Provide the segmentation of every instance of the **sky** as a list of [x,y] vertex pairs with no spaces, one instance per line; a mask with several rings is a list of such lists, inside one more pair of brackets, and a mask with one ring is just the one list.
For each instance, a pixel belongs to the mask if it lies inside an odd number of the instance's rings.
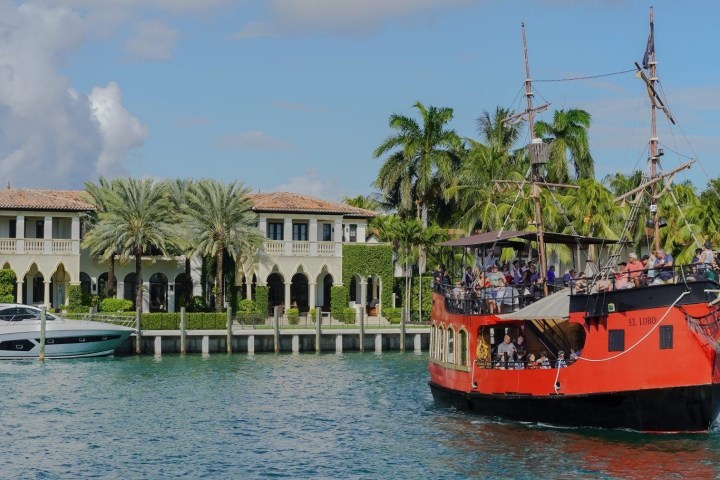
[[[596,177],[646,167],[650,107],[641,81],[629,73],[576,81],[540,82],[625,71],[642,60],[648,34],[649,3],[626,0],[189,0],[0,0],[0,185],[21,188],[80,188],[99,177],[204,178],[239,180],[254,191],[293,191],[333,200],[370,192],[382,160],[373,158],[373,151],[391,132],[387,121],[392,113],[416,117],[415,102],[454,109],[451,127],[464,137],[479,139],[475,119],[498,106],[520,108],[524,73],[521,21],[526,23],[531,72],[538,102],[551,102],[550,110],[539,118],[551,122],[553,109],[582,108],[591,113],[590,144],[596,164]],[[659,137],[665,153],[661,167],[668,171],[693,156],[700,163],[675,179],[690,180],[700,189],[720,174],[720,63],[716,62],[715,33],[720,16],[720,1],[654,1],[656,49],[660,84],[678,125],[670,129],[665,117],[659,116]]]

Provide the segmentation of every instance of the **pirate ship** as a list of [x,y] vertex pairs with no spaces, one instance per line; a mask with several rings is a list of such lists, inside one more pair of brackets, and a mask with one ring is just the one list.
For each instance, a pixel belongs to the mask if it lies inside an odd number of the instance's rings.
[[[720,362],[718,342],[720,335],[720,314],[717,303],[718,279],[711,263],[691,266],[666,265],[658,269],[664,277],[655,281],[640,271],[630,281],[632,288],[614,288],[615,276],[607,274],[627,246],[628,226],[618,242],[608,246],[607,265],[589,279],[587,287],[574,279],[560,292],[553,292],[546,281],[546,242],[562,243],[581,249],[588,245],[608,243],[601,239],[551,233],[543,230],[539,190],[545,186],[541,175],[546,161],[541,140],[535,138],[533,123],[533,96],[523,24],[525,55],[527,107],[523,113],[530,130],[529,154],[532,167],[529,180],[535,205],[535,232],[488,232],[444,243],[453,248],[493,249],[530,241],[537,247],[539,281],[531,286],[481,288],[472,292],[463,286],[446,286],[442,279],[436,282],[431,316],[430,385],[435,400],[480,414],[513,420],[557,425],[628,429],[653,432],[705,432],[712,429],[720,408]],[[646,225],[653,250],[659,249],[659,225],[658,198],[675,173],[692,163],[662,174],[658,170],[659,152],[656,125],[657,109],[675,121],[655,90],[656,72],[652,9],[650,15],[650,36],[642,65],[636,65],[650,96],[652,123],[649,147],[651,172],[640,186],[618,200],[630,202],[629,223],[637,220],[639,210],[650,204]],[[507,336],[514,340],[523,335],[526,355],[517,355],[518,345],[508,346]],[[532,362],[527,357],[545,351],[545,357]]]

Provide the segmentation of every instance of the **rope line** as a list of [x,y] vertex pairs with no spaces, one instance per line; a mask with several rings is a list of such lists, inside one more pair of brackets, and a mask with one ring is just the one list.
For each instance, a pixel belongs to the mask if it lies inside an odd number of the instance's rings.
[[601,359],[592,359],[580,356],[576,358],[579,360],[584,360],[590,362],[600,362],[609,361],[619,357],[627,353],[632,350],[648,337],[662,322],[679,301],[686,295],[691,292],[687,290],[680,294],[680,295],[673,303],[654,326],[642,337],[634,344],[627,349],[617,354],[607,358]]
[[572,81],[585,80],[606,77],[610,76],[623,74],[637,71],[634,67],[633,69],[595,75],[574,77],[563,78],[555,79],[549,79],[531,80],[534,82],[559,82]]

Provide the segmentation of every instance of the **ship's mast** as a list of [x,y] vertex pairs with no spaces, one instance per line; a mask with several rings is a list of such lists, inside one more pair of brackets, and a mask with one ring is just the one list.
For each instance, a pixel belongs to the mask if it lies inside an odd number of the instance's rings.
[[[656,119],[656,105],[654,101],[651,101],[651,127],[650,150],[651,174],[651,179],[656,179],[658,175],[658,163],[659,159],[658,150],[658,143]],[[650,87],[653,93],[655,90],[655,83],[657,82],[656,65],[654,43],[654,14],[652,6],[650,9],[650,24],[651,34],[650,42],[647,49]],[[659,213],[657,204],[658,200],[658,182],[651,184],[651,210],[653,229],[653,240],[652,244],[653,250],[657,250],[660,246],[659,239]]]
[[542,139],[535,139],[533,99],[532,83],[530,74],[526,34],[524,21],[522,23],[522,29],[524,56],[526,73],[525,86],[525,94],[527,101],[527,108],[526,112],[531,142],[529,151],[531,164],[531,180],[532,188],[531,195],[533,199],[535,210],[535,224],[537,229],[539,260],[538,272],[545,290],[545,294],[549,293],[546,281],[547,264],[544,238],[540,192],[540,186],[539,184],[542,180],[540,172],[541,164],[538,157],[534,157],[533,145],[542,144]]

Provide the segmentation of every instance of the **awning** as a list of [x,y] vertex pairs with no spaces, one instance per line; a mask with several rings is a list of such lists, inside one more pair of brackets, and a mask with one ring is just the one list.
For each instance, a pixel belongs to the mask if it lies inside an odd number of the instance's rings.
[[569,319],[570,288],[566,288],[533,303],[524,308],[512,313],[502,314],[496,315],[503,320],[548,320],[563,321]]
[[[520,240],[533,241],[537,240],[537,232],[529,231],[494,231],[492,232],[486,232],[447,241],[439,244],[440,246],[461,247],[477,247],[495,244],[499,246],[506,246],[514,244],[511,240]],[[551,243],[572,245],[607,244],[614,244],[618,241],[601,238],[550,232],[544,232],[544,239],[546,243]]]

